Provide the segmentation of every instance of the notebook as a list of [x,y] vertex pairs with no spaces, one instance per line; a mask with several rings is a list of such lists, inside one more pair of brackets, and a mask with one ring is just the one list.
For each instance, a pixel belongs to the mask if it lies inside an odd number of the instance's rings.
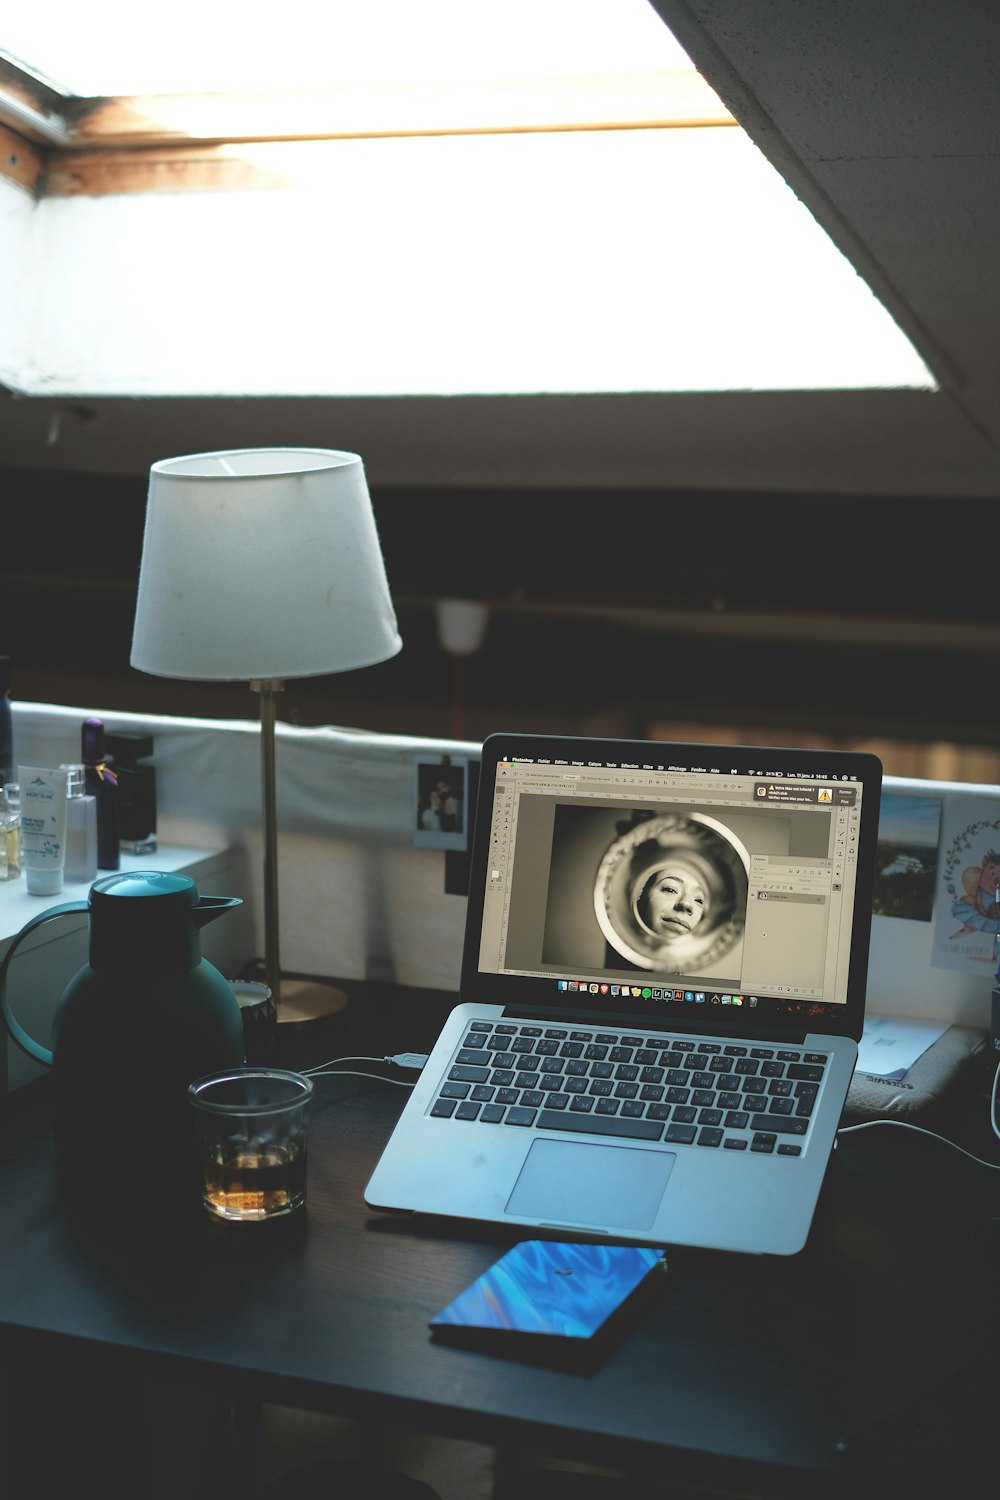
[[845,1101],[863,1028],[882,766],[868,753],[496,733],[482,744],[459,995],[364,1190],[371,1208],[497,1224],[512,1230],[665,1247],[676,1246],[790,1256],[806,1244]]

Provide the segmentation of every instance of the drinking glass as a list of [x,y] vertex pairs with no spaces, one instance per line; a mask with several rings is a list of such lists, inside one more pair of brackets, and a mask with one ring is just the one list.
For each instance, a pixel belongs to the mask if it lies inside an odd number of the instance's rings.
[[306,1197],[307,1140],[308,1111],[314,1085],[308,1077],[290,1070],[265,1067],[238,1067],[199,1078],[188,1087],[188,1096],[193,1107],[201,1155],[203,1184],[202,1201],[207,1211],[224,1220],[242,1222],[264,1221],[289,1214],[304,1205]]

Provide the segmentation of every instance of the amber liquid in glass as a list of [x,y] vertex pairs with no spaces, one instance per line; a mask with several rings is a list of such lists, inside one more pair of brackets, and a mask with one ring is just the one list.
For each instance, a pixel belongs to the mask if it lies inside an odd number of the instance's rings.
[[303,1149],[290,1154],[245,1154],[224,1162],[208,1161],[205,1165],[205,1202],[211,1211],[226,1219],[245,1220],[265,1219],[289,1213],[305,1200],[306,1157]]

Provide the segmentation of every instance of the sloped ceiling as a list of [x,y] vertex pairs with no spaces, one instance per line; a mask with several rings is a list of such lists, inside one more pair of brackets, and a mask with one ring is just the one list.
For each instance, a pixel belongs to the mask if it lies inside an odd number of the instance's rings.
[[[953,484],[941,493],[1000,494],[1000,255],[1000,8],[988,0],[957,0],[945,7],[931,0],[843,0],[836,5],[803,4],[801,0],[650,0],[719,96],[888,308],[932,369],[941,387],[940,433],[954,465]],[[886,456],[905,435],[905,421],[899,429],[891,422],[884,436]],[[920,401],[905,399],[902,406],[919,410]]]

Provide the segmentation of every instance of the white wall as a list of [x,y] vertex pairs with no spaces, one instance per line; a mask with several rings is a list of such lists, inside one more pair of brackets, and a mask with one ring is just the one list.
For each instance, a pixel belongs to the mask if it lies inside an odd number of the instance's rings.
[[[305,729],[278,723],[277,740],[280,954],[282,970],[345,979],[383,979],[426,988],[458,989],[465,899],[444,893],[445,855],[441,849],[415,848],[416,805],[414,756],[478,753],[478,746],[333,728]],[[225,893],[247,900],[255,919],[255,948],[245,958],[264,955],[263,925],[260,740],[258,723],[159,717],[97,711],[109,730],[146,729],[154,736],[159,838],[165,843],[231,849],[239,888]],[[80,726],[93,709],[18,703],[13,709],[16,758],[20,764],[52,765],[79,760]]]
[[33,271],[33,248],[37,213],[34,199],[28,192],[0,176],[0,383],[20,389],[31,388],[30,329],[32,322],[32,303],[37,279]]
[[[342,728],[303,729],[279,723],[277,730],[281,957],[282,969],[343,979],[380,979],[410,986],[455,991],[459,981],[466,899],[444,892],[445,856],[441,849],[415,848],[414,756],[478,756],[477,743],[374,734]],[[257,723],[104,713],[108,730],[142,728],[154,734],[161,839],[178,844],[230,849],[239,889],[214,893],[242,896],[255,918],[255,953],[263,953],[259,732]],[[932,924],[875,917],[869,972],[869,1013],[942,1019],[986,1028],[992,975],[932,966]],[[79,759],[80,724],[93,709],[14,703],[15,752],[20,762],[44,765]],[[1000,788],[886,777],[886,790],[935,798],[955,794],[995,799],[1000,813]]]

